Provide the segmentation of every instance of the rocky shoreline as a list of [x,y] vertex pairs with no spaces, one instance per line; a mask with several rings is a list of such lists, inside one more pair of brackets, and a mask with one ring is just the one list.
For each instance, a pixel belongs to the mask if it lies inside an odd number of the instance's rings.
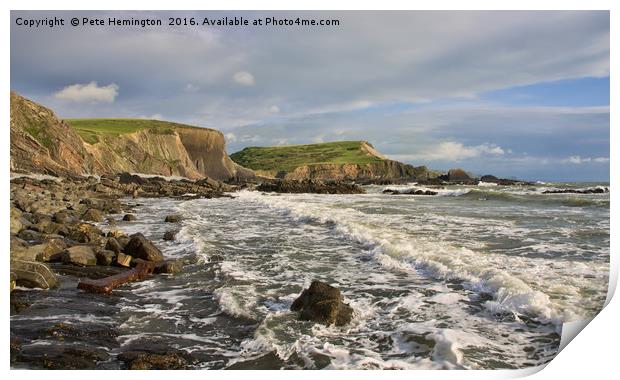
[[[82,282],[126,275],[142,264],[151,263],[154,274],[165,273],[172,275],[182,270],[183,261],[166,259],[160,250],[140,233],[129,236],[116,229],[117,224],[134,222],[137,218],[132,212],[132,206],[121,199],[128,197],[165,197],[196,198],[231,197],[224,191],[232,191],[236,187],[209,179],[195,181],[181,180],[167,181],[161,177],[145,178],[125,173],[118,176],[49,178],[39,179],[26,176],[13,178],[10,185],[11,203],[10,210],[11,316],[15,315],[30,307],[34,303],[45,303],[46,292],[27,292],[27,288],[53,289],[57,293],[66,293],[66,298],[90,296],[77,288]],[[90,369],[110,359],[109,354],[100,347],[115,346],[115,330],[95,323],[92,327],[76,327],[70,324],[57,323],[50,326],[42,326],[24,331],[11,329],[11,365],[17,367],[61,369]],[[154,351],[150,344],[120,353],[117,359],[124,363],[124,368],[137,369],[184,369],[192,360],[185,354],[166,347]],[[58,345],[43,346],[30,344],[38,339],[50,339],[58,341]],[[170,215],[166,221],[175,224],[180,220],[178,215]],[[161,238],[174,239],[174,230],[171,231]]]
[[[128,236],[117,228],[137,220],[131,199],[139,197],[161,197],[182,199],[232,197],[231,193],[248,185],[236,186],[208,178],[194,181],[141,176],[123,173],[115,176],[54,178],[34,175],[15,176],[10,183],[11,203],[10,207],[11,317],[40,304],[52,309],[52,294],[66,300],[78,298],[85,304],[75,306],[81,308],[93,303],[104,303],[97,308],[97,313],[114,312],[115,296],[92,296],[87,292],[110,293],[112,288],[128,281],[134,281],[160,274],[173,275],[182,271],[185,264],[192,264],[191,259],[177,260],[166,258],[158,248],[140,232]],[[16,368],[77,369],[112,368],[139,369],[188,369],[197,362],[198,358],[151,339],[125,347],[113,357],[108,351],[119,349],[116,329],[97,323],[76,326],[70,323],[56,323],[48,325],[42,320],[30,328],[11,328],[11,365]],[[337,324],[342,324],[351,318],[352,309],[338,300],[339,291],[325,284],[310,303],[306,302],[299,318],[328,324],[336,322],[332,314],[345,309],[348,315],[338,317]],[[281,192],[356,193],[364,192],[359,186],[342,181],[331,182],[313,181],[278,181],[273,183],[258,185],[255,190]],[[171,228],[161,235],[161,240],[174,240],[182,215],[170,214],[162,222],[170,223]],[[315,309],[322,296],[327,298],[332,306]],[[29,288],[48,289],[50,292],[28,292]],[[145,266],[151,271],[137,273]],[[40,340],[46,340],[45,346],[36,343]]]

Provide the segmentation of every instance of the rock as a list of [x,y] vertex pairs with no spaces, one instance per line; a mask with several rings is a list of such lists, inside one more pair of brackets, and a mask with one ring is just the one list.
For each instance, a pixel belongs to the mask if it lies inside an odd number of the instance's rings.
[[17,285],[26,287],[48,289],[56,286],[58,282],[54,274],[47,265],[36,261],[16,260],[11,260],[10,265],[10,271],[13,275]]
[[176,223],[181,221],[181,216],[177,214],[172,214],[174,215],[170,215],[166,216],[165,221],[165,222],[172,223]]
[[164,260],[163,255],[159,249],[148,240],[140,233],[137,233],[130,236],[130,239],[127,245],[124,249],[124,252],[134,257],[149,261],[159,262]]
[[353,309],[347,304],[343,303],[340,290],[323,282],[317,281],[313,281],[308,289],[303,290],[300,296],[295,300],[291,306],[291,311],[301,311],[299,316],[300,320],[306,320],[313,321],[327,325],[335,324],[337,326],[342,326],[350,322],[352,318]]
[[37,260],[45,262],[57,261],[62,259],[62,254],[67,247],[66,243],[62,239],[58,239],[54,238],[56,239],[51,239],[41,245],[45,246],[37,256]]
[[123,216],[123,221],[133,221],[137,220],[137,217],[135,215],[131,214],[127,214]]
[[361,187],[353,183],[344,180],[326,181],[311,179],[307,179],[303,180],[278,180],[270,182],[261,183],[256,189],[257,191],[283,193],[308,193],[331,194],[361,194],[365,192]]
[[11,213],[10,224],[10,233],[11,235],[15,235],[19,233],[24,227],[24,225],[21,220],[23,219],[19,216],[13,216],[13,213]]
[[130,267],[133,259],[132,256],[124,254],[125,253],[118,253],[116,263],[120,266],[126,267]]
[[454,168],[456,169],[451,169],[448,171],[447,178],[448,181],[471,181],[473,178],[468,175],[464,170],[459,168]]
[[124,184],[137,184],[141,185],[149,183],[148,182],[148,180],[137,175],[133,175],[129,173],[125,172],[124,172],[120,174],[119,179],[119,183]]
[[103,222],[104,219],[100,211],[96,209],[90,208],[82,215],[81,219],[86,221],[99,222]]
[[15,356],[15,361],[22,363],[27,363],[29,368],[44,369],[79,370],[96,369],[98,363],[108,360],[109,356],[105,349],[92,347],[88,347],[77,345],[52,344],[50,345],[30,345],[26,348],[21,349]]
[[166,260],[159,263],[155,266],[154,273],[161,274],[159,273],[176,274],[181,272],[183,267],[183,263],[179,260]]
[[480,181],[487,183],[497,183],[499,180],[499,178],[495,176],[491,175],[483,175],[480,179]]
[[37,244],[37,245],[18,247],[13,248],[10,253],[10,259],[14,260],[37,261],[37,257],[42,253],[45,247],[45,244]]
[[109,237],[107,241],[105,248],[106,249],[112,251],[112,252],[117,254],[123,251],[123,248],[116,238],[113,237]]
[[53,221],[60,224],[66,224],[75,221],[75,215],[74,211],[70,210],[63,210],[56,212],[53,216]]
[[597,194],[608,193],[609,189],[605,187],[594,187],[596,188],[576,189],[558,189],[546,190],[541,193],[546,194],[568,194],[566,193],[573,194]]
[[118,355],[118,359],[126,364],[127,368],[131,370],[149,370],[153,369],[160,370],[183,369],[188,365],[187,360],[179,353],[174,352],[164,353],[154,353],[143,351],[127,351]]
[[65,252],[63,256],[63,262],[68,263],[79,266],[92,266],[97,265],[97,258],[94,251],[92,247],[83,245],[79,246],[75,246],[68,248]]
[[172,230],[168,231],[167,230],[164,234],[163,239],[167,241],[171,241],[175,240],[176,235],[178,231]]
[[97,265],[101,265],[108,266],[112,265],[115,262],[116,258],[116,253],[110,250],[99,250],[95,253],[97,261]]
[[74,225],[70,226],[65,236],[74,241],[81,243],[92,243],[99,244],[102,239],[103,233],[100,229],[93,225],[88,223],[81,223]]
[[36,231],[35,231],[28,229],[24,229],[26,230],[21,230],[17,236],[22,239],[29,242],[41,242],[42,240],[42,234]]

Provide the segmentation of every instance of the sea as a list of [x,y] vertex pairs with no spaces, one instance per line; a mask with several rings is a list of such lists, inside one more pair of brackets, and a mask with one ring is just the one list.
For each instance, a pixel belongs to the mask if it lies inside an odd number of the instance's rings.
[[[186,352],[195,358],[190,367],[197,369],[511,369],[531,367],[547,363],[557,354],[563,323],[592,318],[603,308],[608,289],[610,249],[610,194],[544,194],[544,190],[610,187],[603,183],[539,183],[529,186],[495,186],[488,184],[434,188],[438,195],[395,195],[382,193],[387,189],[425,189],[415,184],[364,187],[365,195],[281,194],[243,190],[232,194],[232,198],[198,199],[125,199],[133,206],[137,221],[100,226],[104,229],[119,229],[129,234],[139,232],[155,242],[167,257],[186,260],[184,271],[176,275],[160,275],[118,288],[111,297],[75,292],[75,283],[65,281],[59,289],[49,291],[39,304],[11,317],[11,332],[61,322],[78,326],[99,325],[113,326],[118,332],[114,344],[101,344],[110,357],[100,368],[121,368],[115,356],[129,347],[159,345]],[[299,320],[290,303],[315,279],[337,286],[354,312],[352,323],[338,328]],[[165,215],[181,214],[181,223],[164,223]],[[163,241],[164,232],[178,229],[176,241]],[[43,337],[31,343],[45,345],[50,338]]]

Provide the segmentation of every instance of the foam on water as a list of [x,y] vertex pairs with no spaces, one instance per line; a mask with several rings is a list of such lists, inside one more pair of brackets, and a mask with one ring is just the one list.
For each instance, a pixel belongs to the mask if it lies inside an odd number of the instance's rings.
[[[351,208],[341,207],[352,199],[346,197],[330,198],[328,202],[313,196],[290,196],[270,197],[251,192],[240,192],[240,199],[262,203],[297,220],[304,221],[310,220],[333,226],[334,230],[346,237],[367,245],[378,262],[391,268],[398,268],[405,271],[417,271],[438,279],[464,281],[465,286],[480,293],[491,293],[494,299],[488,302],[488,307],[493,310],[502,310],[525,314],[545,322],[561,323],[581,318],[591,314],[593,308],[586,298],[567,299],[549,296],[550,290],[561,287],[568,288],[572,294],[599,288],[606,273],[605,264],[592,263],[583,270],[588,271],[588,277],[574,278],[574,263],[479,252],[463,247],[459,247],[435,238],[413,237],[407,234],[407,226],[394,227],[390,216],[365,214]],[[340,205],[337,209],[330,201]]]

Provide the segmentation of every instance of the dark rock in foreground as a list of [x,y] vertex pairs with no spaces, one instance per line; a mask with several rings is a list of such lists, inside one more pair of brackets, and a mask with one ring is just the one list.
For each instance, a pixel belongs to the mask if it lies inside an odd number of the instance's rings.
[[344,303],[340,290],[323,282],[317,281],[313,281],[308,289],[303,290],[300,296],[295,300],[291,306],[291,311],[300,311],[299,319],[317,322],[327,325],[335,324],[337,326],[342,326],[347,324],[351,321],[353,310],[349,305]]
[[256,190],[264,192],[289,193],[307,193],[330,194],[361,194],[365,192],[361,187],[353,183],[339,180],[337,181],[324,181],[318,180],[307,179],[303,180],[277,180],[269,183],[265,182],[256,187]]

